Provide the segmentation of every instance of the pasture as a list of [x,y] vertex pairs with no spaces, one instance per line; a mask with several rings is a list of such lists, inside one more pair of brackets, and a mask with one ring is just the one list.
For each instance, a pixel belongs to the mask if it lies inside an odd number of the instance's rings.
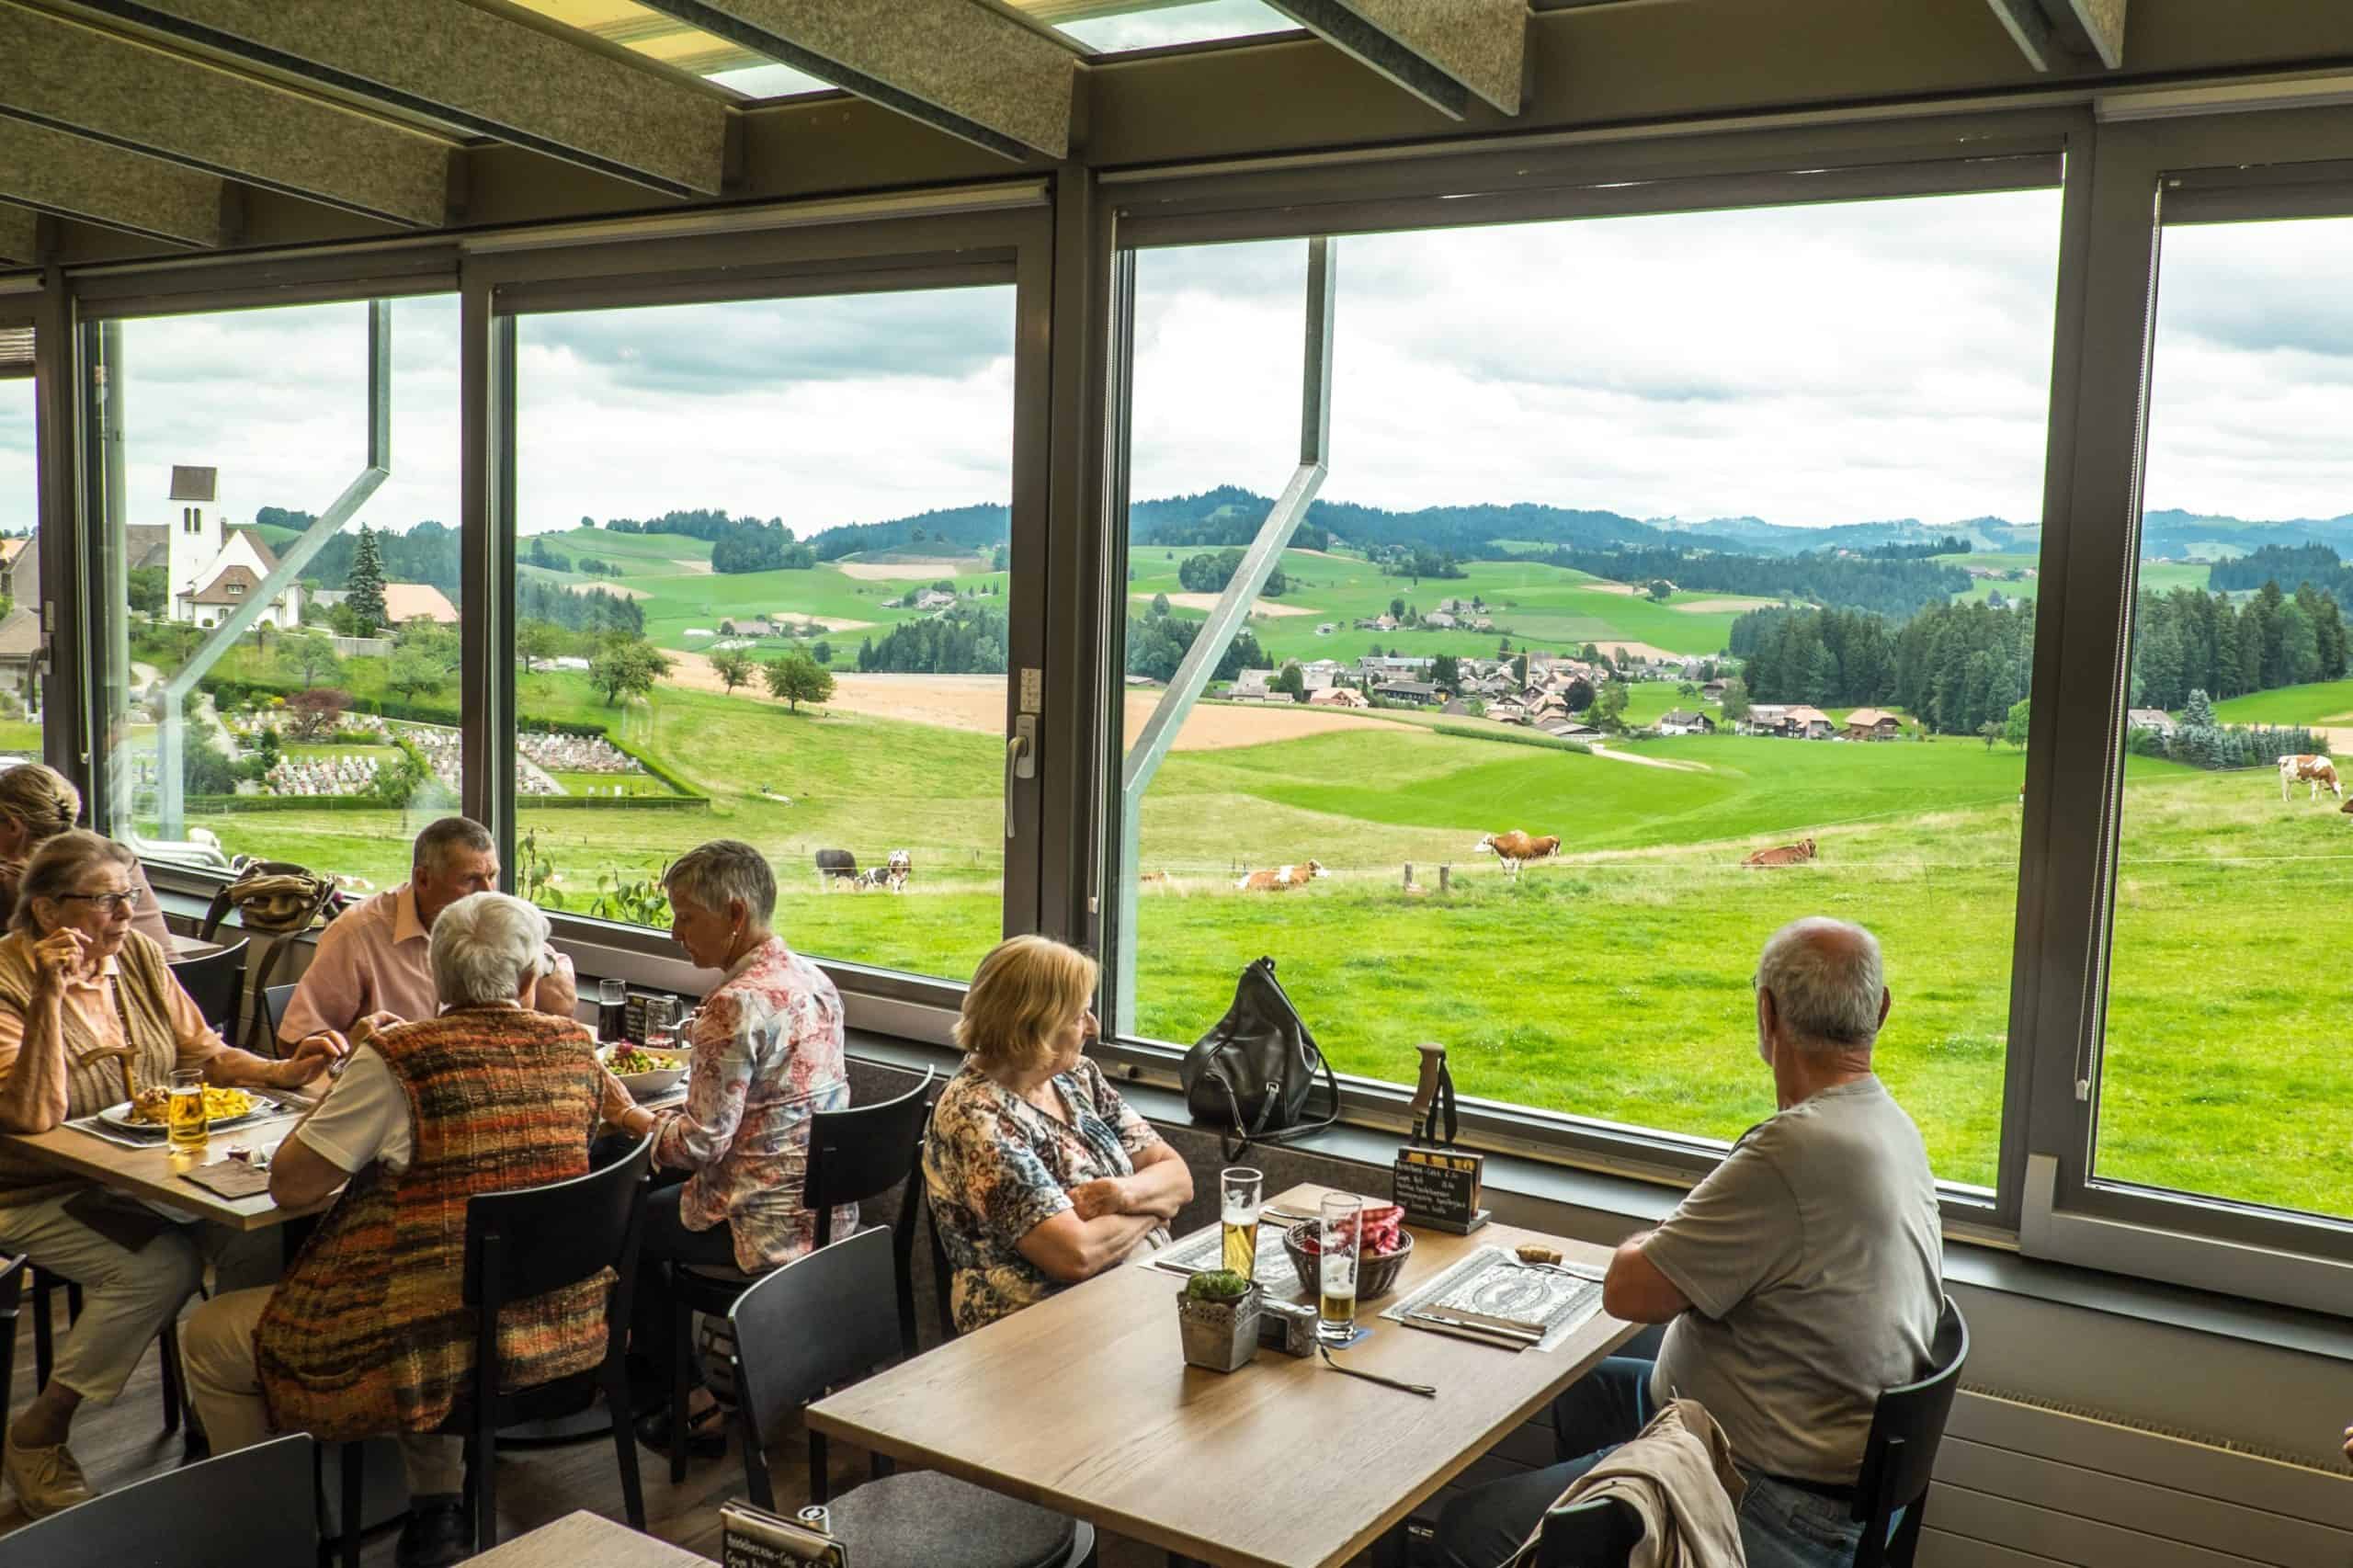
[[[1142,867],[1172,879],[1140,897],[1140,1032],[1188,1042],[1220,1015],[1243,964],[1267,952],[1342,1071],[1399,1077],[1423,1038],[1449,1042],[1464,1092],[1727,1140],[1771,1109],[1754,1056],[1748,980],[1757,943],[1784,919],[1818,910],[1867,921],[1886,941],[1897,1008],[1883,1044],[1883,1073],[1921,1123],[1940,1175],[1990,1183],[1997,1142],[2015,908],[2021,753],[1958,740],[1878,746],[1699,736],[1623,747],[1635,760],[1492,744],[1402,723],[1171,756],[1145,807]],[[2338,1157],[2353,1132],[2353,1074],[2333,1027],[2351,1001],[2324,920],[2279,921],[2279,904],[2326,908],[2353,868],[2353,831],[2336,812],[2279,801],[2270,774],[2212,775],[2137,757],[2130,763],[2102,1126],[2105,1175],[2353,1214],[2353,1177]],[[576,676],[539,675],[522,678],[525,713],[605,722],[713,798],[709,812],[520,807],[520,821],[577,909],[603,874],[645,878],[688,844],[724,834],[761,844],[779,869],[779,929],[810,952],[961,978],[1000,933],[1000,748],[991,734],[851,712],[791,716],[768,701],[661,687],[650,702],[608,710]],[[397,881],[406,842],[392,812],[295,812],[202,818],[229,846]],[[819,846],[851,848],[863,867],[907,847],[916,871],[908,895],[819,893],[811,858]],[[1564,854],[1509,884],[1472,846],[1480,834],[1516,826],[1564,837]],[[1246,896],[1231,888],[1236,872],[1312,857],[1336,873],[1302,891]],[[1787,871],[1740,871],[1743,853],[1811,833],[1820,860]]]
[[2234,698],[2213,705],[2217,719],[2226,723],[2284,725],[2314,724],[2339,725],[2353,724],[2353,679],[2285,687]]

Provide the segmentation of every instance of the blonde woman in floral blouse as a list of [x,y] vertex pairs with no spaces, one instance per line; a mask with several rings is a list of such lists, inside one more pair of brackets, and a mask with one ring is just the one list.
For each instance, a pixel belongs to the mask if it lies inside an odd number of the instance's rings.
[[[664,883],[673,909],[672,935],[698,967],[724,971],[724,981],[705,997],[691,1032],[686,1103],[656,1113],[637,1106],[618,1082],[606,1074],[604,1118],[632,1139],[653,1134],[655,1165],[691,1173],[683,1185],[656,1188],[646,1207],[633,1312],[635,1354],[662,1366],[674,1311],[664,1264],[679,1262],[764,1273],[807,1253],[813,1244],[814,1217],[801,1202],[811,1115],[847,1108],[843,1007],[835,986],[814,964],[794,953],[770,929],[776,894],[774,876],[761,852],[741,841],[717,840],[697,846],[668,868]],[[723,1436],[703,1394],[695,1401],[693,1447],[698,1454],[723,1450]],[[657,1413],[641,1431],[656,1448],[667,1446],[666,1415]],[[856,1209],[836,1210],[832,1233],[844,1236],[856,1227]]]
[[1042,937],[1024,936],[1005,941],[983,961],[969,989],[955,1033],[969,1058],[935,1105],[925,1157],[927,1199],[953,1273],[952,1305],[958,1332],[969,1333],[1168,1240],[1165,1224],[1193,1195],[1190,1172],[1174,1149],[1119,1096],[1083,1050],[1098,1030],[1089,1006],[1096,988],[1097,964],[1078,950]]

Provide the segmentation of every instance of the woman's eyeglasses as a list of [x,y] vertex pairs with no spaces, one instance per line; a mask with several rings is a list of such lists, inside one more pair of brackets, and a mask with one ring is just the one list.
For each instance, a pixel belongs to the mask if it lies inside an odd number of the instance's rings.
[[135,890],[126,892],[92,893],[74,892],[60,895],[61,901],[75,901],[89,902],[98,905],[102,913],[109,916],[120,910],[137,910],[141,894]]

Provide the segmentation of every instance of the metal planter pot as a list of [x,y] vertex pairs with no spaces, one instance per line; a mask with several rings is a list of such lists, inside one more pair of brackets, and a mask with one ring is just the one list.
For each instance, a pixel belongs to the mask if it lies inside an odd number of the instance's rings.
[[1178,1293],[1177,1305],[1183,1354],[1186,1364],[1219,1372],[1232,1372],[1254,1359],[1258,1347],[1260,1310],[1258,1291],[1254,1288],[1248,1294],[1230,1301],[1199,1300]]

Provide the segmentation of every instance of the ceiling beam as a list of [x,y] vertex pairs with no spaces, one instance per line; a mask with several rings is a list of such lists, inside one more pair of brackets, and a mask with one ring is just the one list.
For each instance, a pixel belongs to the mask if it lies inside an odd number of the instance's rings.
[[0,118],[0,199],[159,239],[211,248],[227,242],[227,187],[221,179],[106,143],[24,120]]
[[419,227],[439,227],[447,222],[450,145],[215,66],[53,16],[0,3],[0,56],[13,64],[0,78],[0,112],[69,131],[194,168]]
[[1274,7],[1450,118],[1463,119],[1474,96],[1508,116],[1519,112],[1526,71],[1528,9],[1525,0],[1268,0]]
[[28,209],[0,203],[0,262],[28,266],[39,262],[39,234],[40,214]]
[[1058,160],[1068,154],[1078,60],[1074,50],[984,0],[642,0],[657,10],[1010,158],[1025,160],[1032,151]]
[[2036,72],[2082,70],[2096,64],[2113,71],[2123,65],[2127,0],[1988,0],[1995,15]]
[[721,191],[729,109],[724,96],[462,0],[74,0],[79,6],[343,94],[589,167],[679,198]]

